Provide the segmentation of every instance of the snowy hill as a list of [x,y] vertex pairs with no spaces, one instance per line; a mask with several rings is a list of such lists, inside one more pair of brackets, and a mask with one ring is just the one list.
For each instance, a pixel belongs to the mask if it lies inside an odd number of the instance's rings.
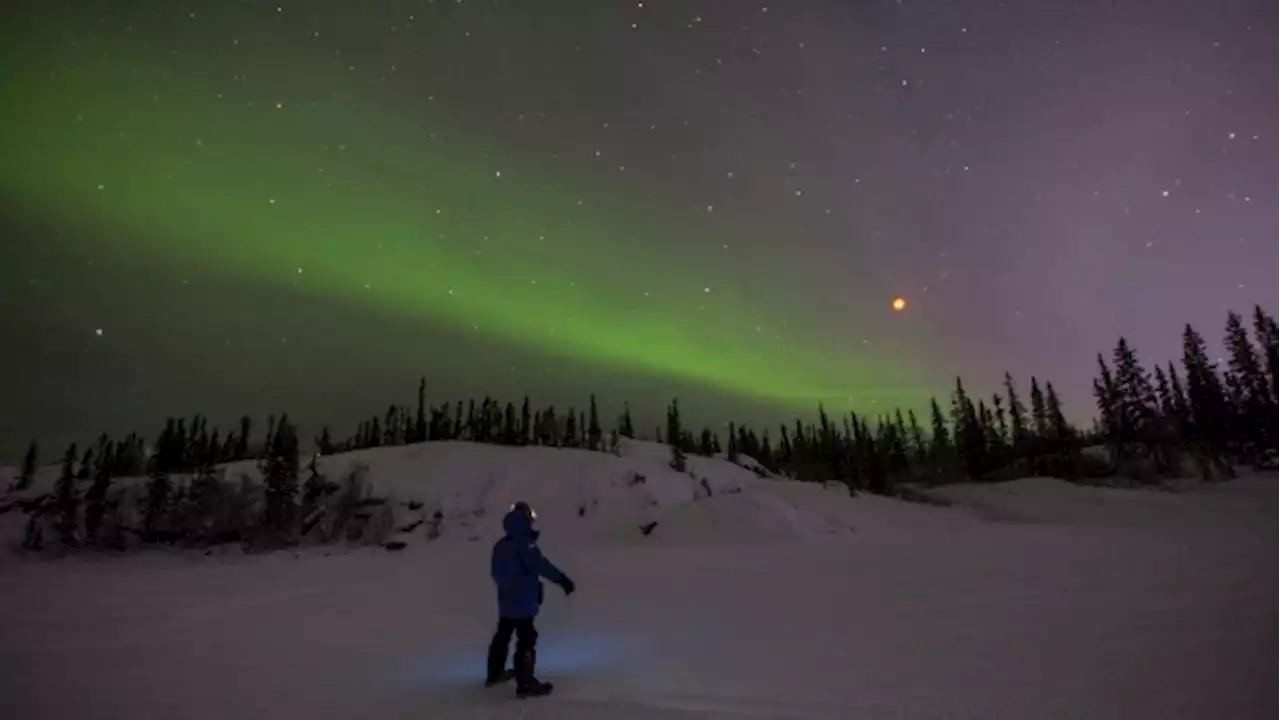
[[[258,556],[145,553],[116,559],[4,562],[0,620],[0,694],[13,717],[355,718],[959,718],[1249,718],[1274,716],[1276,606],[1277,478],[1260,476],[1179,493],[1083,488],[1044,478],[933,490],[953,505],[938,507],[771,479],[721,459],[689,457],[689,474],[671,470],[665,446],[628,441],[620,454],[445,442],[375,449],[321,458],[320,471],[337,477],[362,464],[373,493],[395,508],[397,527],[439,515],[438,538],[429,541],[425,522],[412,527],[405,551],[323,548]],[[567,600],[551,587],[540,620],[539,673],[558,684],[552,698],[517,702],[505,690],[476,687],[495,613],[486,560],[502,514],[516,499],[537,507],[545,551],[576,579],[580,591]],[[57,470],[46,467],[29,493],[48,492]],[[236,463],[225,472],[257,474],[253,463]]]

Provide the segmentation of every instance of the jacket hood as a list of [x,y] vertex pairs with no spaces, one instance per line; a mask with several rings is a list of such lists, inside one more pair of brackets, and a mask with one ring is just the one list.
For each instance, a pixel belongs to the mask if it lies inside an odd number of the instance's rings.
[[536,538],[538,534],[532,527],[532,521],[527,510],[517,507],[509,511],[503,518],[503,527],[505,534],[509,537],[520,539],[527,538]]

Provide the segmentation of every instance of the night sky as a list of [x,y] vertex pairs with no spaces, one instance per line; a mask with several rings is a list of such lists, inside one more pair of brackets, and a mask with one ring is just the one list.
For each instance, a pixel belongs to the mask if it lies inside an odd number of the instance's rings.
[[7,10],[0,34],[0,348],[0,449],[10,461],[33,436],[51,444],[137,429],[153,435],[166,415],[202,412],[221,422],[286,410],[310,432],[326,421],[341,435],[392,402],[409,403],[423,373],[431,402],[486,395],[565,407],[598,392],[607,419],[629,399],[644,430],[678,394],[689,424],[735,419],[774,424],[817,406],[873,413],[947,394],[956,373],[987,394],[1005,371],[1052,380],[1076,418],[1090,414],[1093,355],[1125,334],[1149,363],[1174,356],[1184,321],[1217,342],[1227,309],[1277,308],[1277,11],[1275,2],[1230,0],[697,2],[338,0],[75,0]]

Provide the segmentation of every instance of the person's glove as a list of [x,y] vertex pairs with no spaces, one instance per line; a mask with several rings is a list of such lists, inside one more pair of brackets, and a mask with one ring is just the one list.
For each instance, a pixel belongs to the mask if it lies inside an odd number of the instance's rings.
[[576,589],[576,585],[567,575],[560,584],[560,586],[566,596],[571,595]]

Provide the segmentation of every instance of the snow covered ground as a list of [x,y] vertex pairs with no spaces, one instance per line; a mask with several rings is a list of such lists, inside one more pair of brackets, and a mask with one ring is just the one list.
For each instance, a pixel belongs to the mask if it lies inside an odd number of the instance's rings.
[[[262,556],[145,553],[124,558],[0,563],[0,702],[6,718],[595,718],[1089,719],[1273,718],[1277,712],[1276,476],[1258,476],[1178,494],[1081,488],[1042,478],[941,490],[954,506],[939,508],[766,479],[721,460],[689,458],[693,477],[669,470],[664,447],[630,442],[622,457],[579,451],[440,443],[359,452],[324,460],[335,474],[353,460],[366,463],[376,487],[441,511],[443,533],[435,542],[416,539],[403,551],[316,549]],[[540,622],[540,674],[558,684],[553,697],[517,702],[508,689],[480,689],[484,649],[496,618],[486,559],[502,510],[519,498],[537,507],[545,551],[576,579],[580,591],[567,600],[552,586]],[[637,525],[654,520],[658,526],[645,538]]]

